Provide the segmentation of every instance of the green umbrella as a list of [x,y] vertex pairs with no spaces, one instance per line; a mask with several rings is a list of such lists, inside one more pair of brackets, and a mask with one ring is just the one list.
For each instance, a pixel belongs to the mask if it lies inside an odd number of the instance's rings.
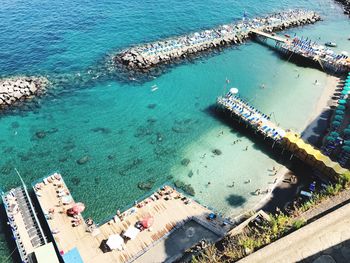
[[332,142],[336,141],[335,140],[335,139],[336,138],[330,136],[326,137],[326,140]]
[[350,140],[346,140],[345,142],[344,140],[344,144],[347,146],[350,146]]
[[343,105],[339,105],[337,108],[337,110],[344,110],[347,108]]
[[338,115],[344,115],[344,110],[338,109],[334,112]]
[[342,99],[340,99],[339,101],[338,99],[338,104],[346,104],[346,100]]
[[343,116],[337,115],[333,118],[337,121],[342,121],[343,120]]
[[346,152],[350,152],[350,146],[343,146],[343,148],[342,149]]
[[339,136],[340,134],[338,132],[334,131],[329,134],[331,137],[335,137],[335,138]]
[[332,122],[332,125],[335,127],[339,127],[341,124],[342,123],[336,120]]
[[340,93],[343,95],[347,95],[349,91],[350,90],[344,90]]
[[348,129],[344,129],[344,131],[343,131],[345,135],[350,135],[350,128],[346,128]]

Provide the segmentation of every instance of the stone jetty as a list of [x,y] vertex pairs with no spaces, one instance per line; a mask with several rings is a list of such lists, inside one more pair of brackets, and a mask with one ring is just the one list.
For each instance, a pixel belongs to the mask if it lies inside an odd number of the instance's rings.
[[49,82],[46,78],[42,77],[14,77],[10,78],[0,79],[0,109],[8,107],[16,103],[16,102],[23,101],[36,95],[40,95],[44,92],[46,87],[48,86]]
[[350,16],[350,0],[337,0],[335,1],[343,5],[343,9],[345,15],[346,14]]
[[192,56],[201,52],[220,47],[242,43],[252,35],[252,30],[256,30],[268,32],[283,30],[289,28],[314,23],[320,19],[319,15],[312,11],[301,10],[290,10],[269,15],[262,17],[258,17],[251,19],[244,18],[237,22],[230,24],[222,25],[213,29],[192,33],[188,35],[181,36],[167,39],[151,43],[144,44],[124,50],[117,54],[113,57],[114,63],[123,65],[130,70],[145,72],[157,65],[162,64],[170,63],[175,60],[182,59]]

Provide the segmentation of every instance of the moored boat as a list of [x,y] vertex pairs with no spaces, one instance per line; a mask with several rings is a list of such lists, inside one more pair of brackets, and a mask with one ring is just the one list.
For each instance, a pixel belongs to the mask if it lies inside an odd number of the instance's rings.
[[327,42],[326,41],[325,46],[331,47],[335,47],[338,45],[334,42]]

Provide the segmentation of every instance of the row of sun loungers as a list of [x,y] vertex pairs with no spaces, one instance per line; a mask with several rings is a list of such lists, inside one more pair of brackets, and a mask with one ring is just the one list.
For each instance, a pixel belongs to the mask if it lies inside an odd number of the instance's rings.
[[33,209],[30,203],[29,197],[23,187],[18,187],[2,195],[3,201],[8,218],[8,222],[11,228],[22,262],[29,262],[28,255],[34,251],[34,249],[43,245],[46,243],[46,238],[43,234],[41,230]]
[[265,136],[269,137],[277,141],[283,138],[285,133],[282,129],[278,128],[269,121],[270,117],[262,113],[258,110],[251,106],[249,104],[239,97],[234,95],[229,92],[226,97],[218,99],[219,104],[223,105],[228,109],[234,114],[242,119],[248,124],[255,128],[256,130],[260,132]]

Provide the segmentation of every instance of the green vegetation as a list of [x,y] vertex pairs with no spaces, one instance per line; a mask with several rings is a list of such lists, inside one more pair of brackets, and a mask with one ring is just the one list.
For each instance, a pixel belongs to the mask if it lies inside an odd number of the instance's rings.
[[340,176],[339,180],[332,185],[327,186],[324,190],[314,194],[312,198],[304,203],[294,208],[295,209],[289,216],[279,211],[274,215],[270,215],[270,219],[268,222],[267,220],[258,225],[250,224],[240,233],[234,236],[228,236],[221,240],[220,244],[211,245],[203,251],[200,255],[193,257],[192,262],[194,263],[215,262],[233,262],[263,247],[293,231],[299,229],[307,223],[300,215],[310,209],[313,208],[324,200],[338,194],[342,191],[349,188],[350,184],[350,174],[345,174]]

